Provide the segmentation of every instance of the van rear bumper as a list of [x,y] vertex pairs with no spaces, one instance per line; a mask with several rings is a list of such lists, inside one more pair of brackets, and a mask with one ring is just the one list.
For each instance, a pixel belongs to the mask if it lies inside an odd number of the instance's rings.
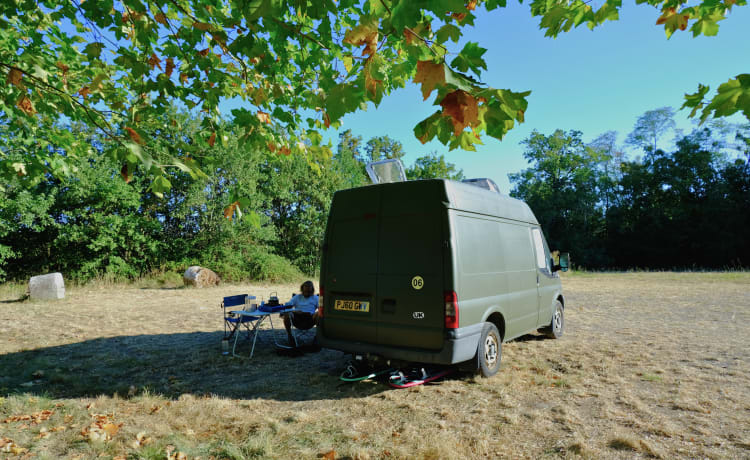
[[338,350],[349,353],[377,355],[384,358],[412,362],[442,364],[454,364],[466,361],[475,357],[483,323],[462,328],[446,330],[443,349],[434,351],[410,348],[404,348],[368,343],[334,339],[325,337],[321,327],[316,328],[318,343],[323,347]]

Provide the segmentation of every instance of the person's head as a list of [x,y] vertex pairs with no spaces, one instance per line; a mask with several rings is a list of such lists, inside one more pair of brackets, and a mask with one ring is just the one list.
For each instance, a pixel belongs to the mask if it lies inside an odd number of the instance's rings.
[[301,292],[304,297],[309,297],[313,295],[314,295],[315,289],[314,285],[312,281],[308,280],[303,283],[300,287]]

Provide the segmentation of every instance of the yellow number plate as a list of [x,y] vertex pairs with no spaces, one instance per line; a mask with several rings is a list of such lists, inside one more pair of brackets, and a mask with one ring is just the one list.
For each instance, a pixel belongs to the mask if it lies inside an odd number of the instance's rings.
[[365,312],[369,312],[369,302],[364,301],[348,300],[335,300],[334,310],[348,311]]

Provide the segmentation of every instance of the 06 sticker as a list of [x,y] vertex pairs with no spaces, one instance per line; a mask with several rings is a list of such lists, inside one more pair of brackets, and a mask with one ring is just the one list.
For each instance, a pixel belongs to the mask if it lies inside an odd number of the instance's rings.
[[411,285],[415,290],[419,290],[423,288],[424,284],[424,279],[420,276],[414,276],[411,281]]

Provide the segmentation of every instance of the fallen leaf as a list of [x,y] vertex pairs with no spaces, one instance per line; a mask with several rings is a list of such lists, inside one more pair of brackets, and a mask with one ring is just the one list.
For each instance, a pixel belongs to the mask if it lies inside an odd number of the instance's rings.
[[421,89],[425,101],[428,98],[433,89],[438,85],[445,83],[445,71],[443,63],[436,63],[432,61],[417,61],[417,70],[413,82],[422,84]]
[[107,423],[102,426],[102,430],[110,437],[113,437],[119,430],[120,426],[122,426],[122,424],[118,425],[116,425],[112,423]]
[[159,406],[156,405],[152,406],[150,410],[150,414],[153,414],[159,411],[162,408]]
[[462,90],[456,90],[446,95],[440,104],[443,108],[443,115],[451,117],[451,120],[454,127],[454,133],[457,137],[467,126],[471,126],[478,123],[478,102],[472,95]]
[[317,458],[322,458],[326,460],[334,460],[338,457],[336,457],[336,452],[335,450],[331,450],[329,451],[324,453],[318,454]]
[[65,415],[64,418],[64,423],[68,423],[72,422],[73,418],[73,416],[71,415]]

